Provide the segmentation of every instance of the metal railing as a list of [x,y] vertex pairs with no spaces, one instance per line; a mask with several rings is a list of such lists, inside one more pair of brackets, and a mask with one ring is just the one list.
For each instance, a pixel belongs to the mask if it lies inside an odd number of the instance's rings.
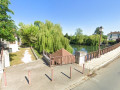
[[[100,50],[100,55],[103,55],[119,47],[120,45],[120,43],[117,43],[117,44],[110,46]],[[94,58],[98,58],[98,51],[96,51],[88,53],[85,57],[85,61],[88,61]]]

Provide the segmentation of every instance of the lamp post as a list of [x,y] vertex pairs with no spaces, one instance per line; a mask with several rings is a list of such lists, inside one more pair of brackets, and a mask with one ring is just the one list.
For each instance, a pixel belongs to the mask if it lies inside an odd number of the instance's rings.
[[98,50],[98,57],[100,57],[100,47],[102,34],[103,27],[101,25],[99,28],[100,33],[100,37]]

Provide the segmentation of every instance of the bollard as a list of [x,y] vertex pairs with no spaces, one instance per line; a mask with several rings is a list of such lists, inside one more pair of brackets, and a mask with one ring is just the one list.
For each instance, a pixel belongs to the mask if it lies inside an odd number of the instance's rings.
[[72,69],[70,65],[70,80],[72,76]]
[[51,81],[53,81],[53,69],[51,69]]
[[6,73],[4,71],[4,85],[7,86],[7,84]]
[[87,56],[85,56],[85,61],[87,61]]
[[29,70],[28,73],[29,85],[31,85],[31,72]]
[[51,68],[51,54],[50,57],[50,65],[49,65]]
[[83,69],[82,73],[84,74],[84,63],[83,65]]

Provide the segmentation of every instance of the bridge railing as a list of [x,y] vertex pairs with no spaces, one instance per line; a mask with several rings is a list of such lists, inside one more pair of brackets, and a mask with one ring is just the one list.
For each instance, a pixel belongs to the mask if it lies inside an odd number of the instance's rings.
[[[117,43],[117,44],[110,46],[100,50],[100,55],[103,55],[119,47],[120,45],[120,43]],[[88,61],[94,58],[98,58],[98,51],[96,51],[88,53],[85,57],[85,61]]]

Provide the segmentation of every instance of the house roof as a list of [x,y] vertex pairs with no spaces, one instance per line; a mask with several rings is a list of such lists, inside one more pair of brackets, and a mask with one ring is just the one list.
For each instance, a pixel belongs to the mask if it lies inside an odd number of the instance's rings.
[[68,51],[63,48],[50,55],[51,57],[64,56],[72,55],[72,54],[68,52]]
[[111,32],[107,35],[112,34],[120,34],[119,30],[118,33],[116,30],[115,32]]

